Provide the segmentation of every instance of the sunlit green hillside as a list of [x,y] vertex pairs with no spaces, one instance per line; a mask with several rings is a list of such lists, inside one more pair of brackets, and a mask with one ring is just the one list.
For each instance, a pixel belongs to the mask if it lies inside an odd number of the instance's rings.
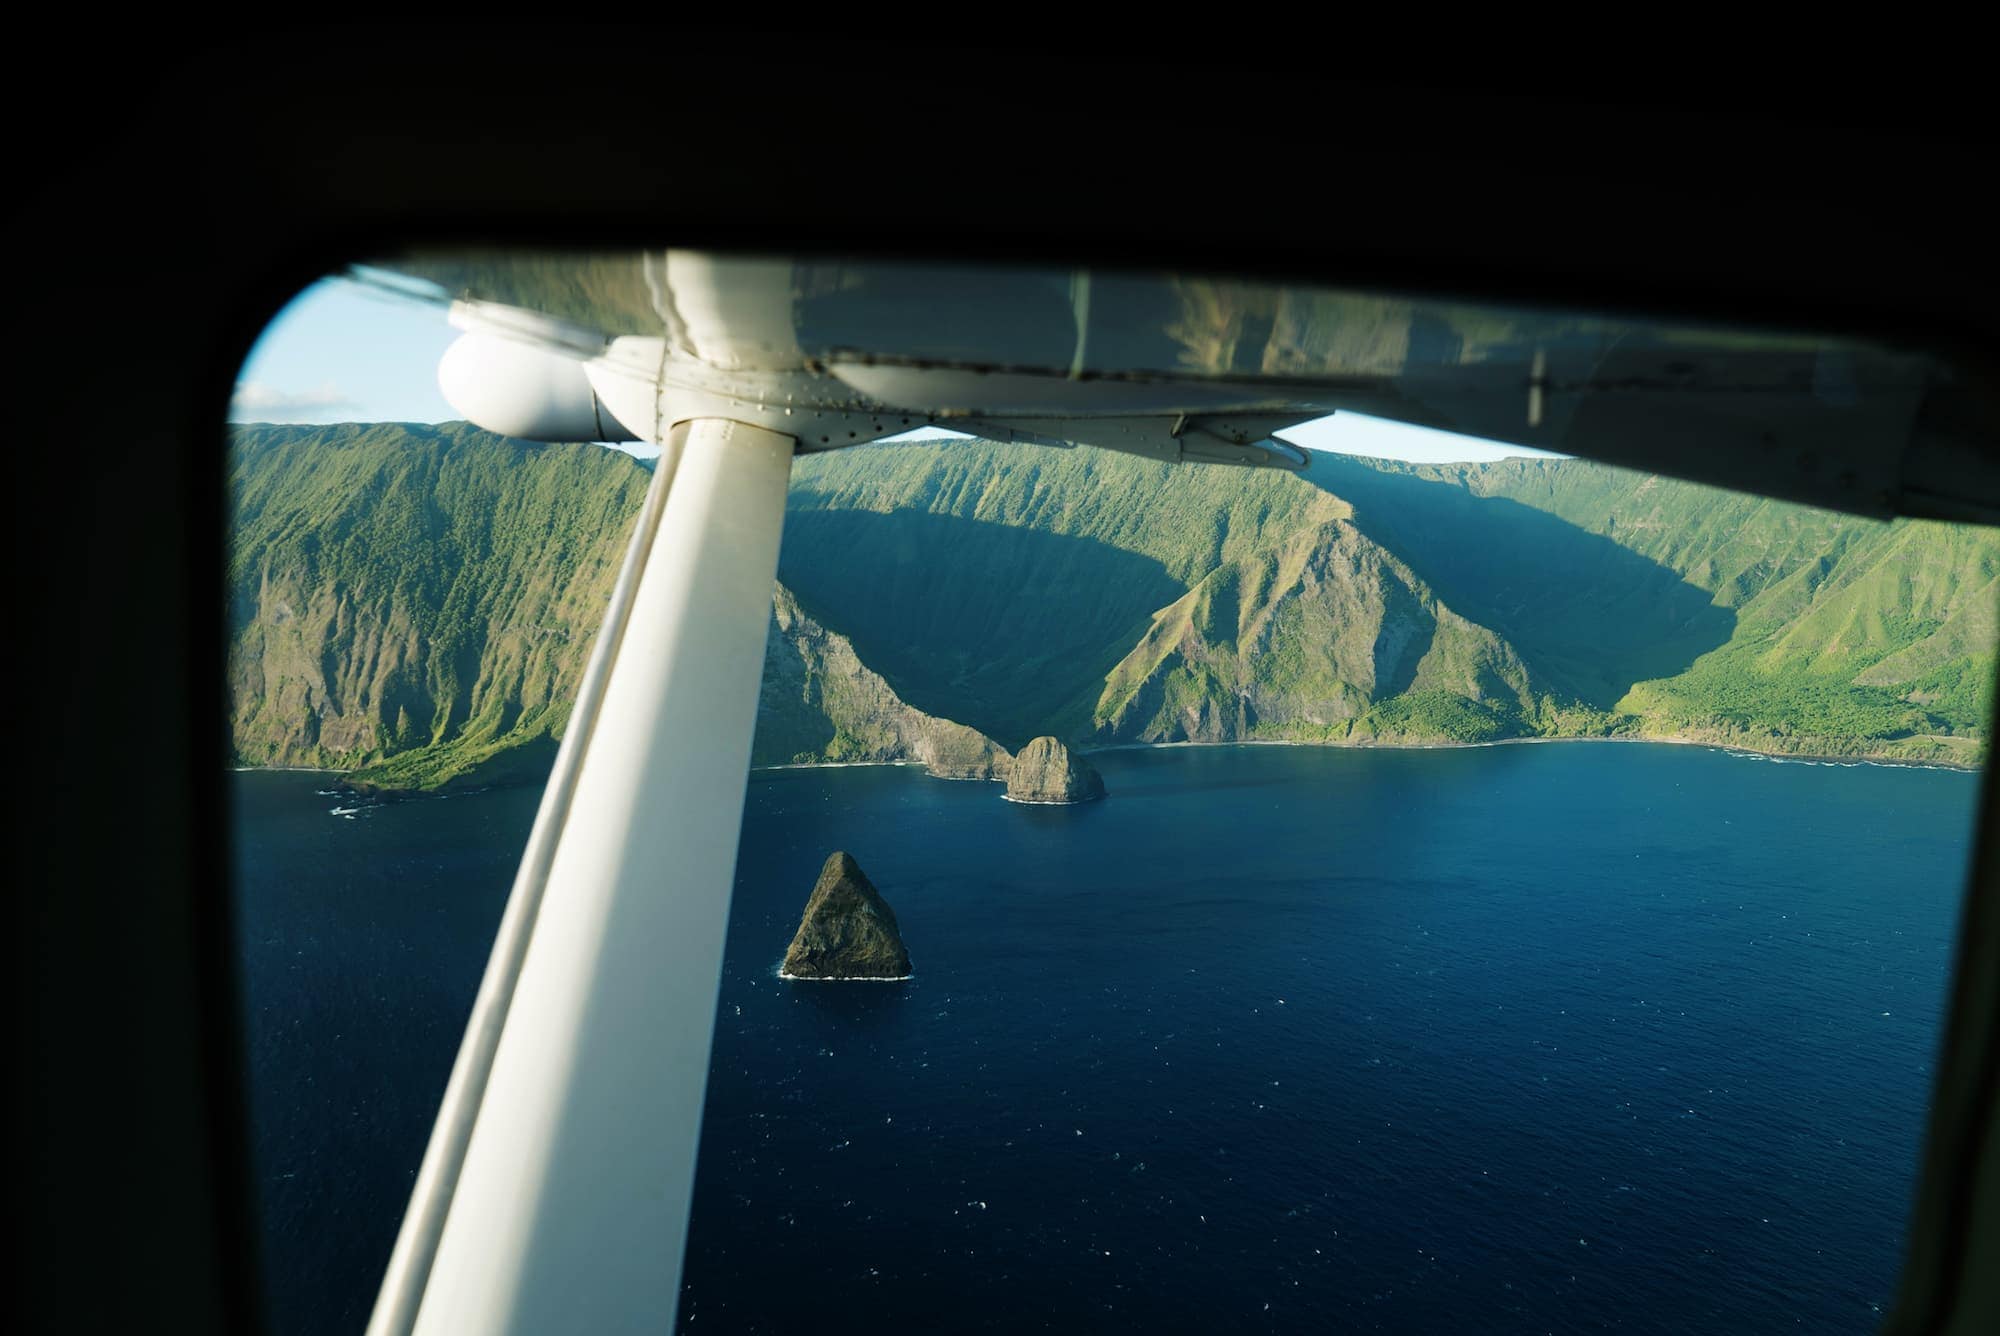
[[[766,679],[758,763],[847,757],[973,765],[1044,732],[1083,742],[1278,740],[1386,744],[1570,735],[1683,737],[1774,750],[1975,764],[1986,750],[2000,595],[2000,532],[1923,523],[1880,524],[1568,460],[1411,467],[1320,455],[1309,476],[1155,464],[1095,451],[953,442],[866,447],[797,461],[779,574],[784,585]],[[231,442],[230,677],[235,748],[242,764],[325,766],[394,788],[534,771],[558,737],[649,474],[628,457],[591,446],[532,447],[455,425],[239,428]]]

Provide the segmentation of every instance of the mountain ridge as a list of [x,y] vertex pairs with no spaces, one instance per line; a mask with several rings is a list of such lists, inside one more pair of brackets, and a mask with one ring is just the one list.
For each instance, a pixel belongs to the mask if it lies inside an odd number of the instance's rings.
[[[1914,521],[1880,524],[1573,460],[1418,466],[1317,455],[1308,477],[1165,465],[1090,451],[960,442],[864,447],[796,461],[762,686],[756,764],[885,760],[999,777],[1009,748],[1046,733],[1085,747],[1171,741],[1300,741],[1384,745],[1574,736],[1683,738],[1778,752],[1976,766],[1986,752],[2000,594],[2000,533]],[[236,763],[341,768],[359,785],[432,790],[546,766],[649,475],[628,456],[590,446],[525,446],[457,424],[239,428],[231,435],[230,686]]]

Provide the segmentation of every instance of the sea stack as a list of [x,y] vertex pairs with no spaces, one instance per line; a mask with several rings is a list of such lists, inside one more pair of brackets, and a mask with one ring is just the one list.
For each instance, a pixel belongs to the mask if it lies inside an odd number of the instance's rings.
[[804,980],[895,980],[910,977],[911,963],[892,910],[849,854],[837,850],[826,860],[780,970],[781,978]]
[[1088,762],[1076,757],[1054,736],[1034,738],[1015,754],[1009,772],[1007,796],[1011,801],[1041,804],[1065,804],[1086,802],[1106,796],[1100,775]]

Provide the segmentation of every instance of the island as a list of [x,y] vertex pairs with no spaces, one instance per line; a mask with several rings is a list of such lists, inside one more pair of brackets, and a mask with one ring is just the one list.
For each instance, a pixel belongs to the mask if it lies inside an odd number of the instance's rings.
[[801,922],[781,965],[780,978],[795,980],[899,981],[911,977],[912,967],[894,913],[853,858],[844,851],[834,851],[825,862],[809,898]]
[[1076,757],[1054,736],[1042,736],[1031,740],[1015,754],[1009,771],[1006,798],[1014,802],[1036,804],[1069,804],[1085,802],[1104,797],[1106,792],[1100,775],[1088,762]]

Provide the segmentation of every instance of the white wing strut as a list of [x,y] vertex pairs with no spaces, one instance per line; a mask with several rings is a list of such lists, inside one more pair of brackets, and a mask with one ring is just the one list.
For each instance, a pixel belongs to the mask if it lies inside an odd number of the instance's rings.
[[539,901],[518,913],[511,903],[369,1332],[475,1333],[670,1330],[675,1317],[750,749],[794,439],[736,422],[703,418],[668,432],[655,489],[627,564],[638,573],[622,628],[606,627],[592,665],[606,669],[595,719],[575,721],[538,819],[514,898],[520,902],[543,864]]

